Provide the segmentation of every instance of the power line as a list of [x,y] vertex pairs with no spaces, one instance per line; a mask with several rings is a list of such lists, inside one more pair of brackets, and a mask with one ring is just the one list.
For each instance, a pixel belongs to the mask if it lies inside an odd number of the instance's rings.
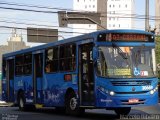
[[[0,32],[0,34],[12,34],[9,32]],[[72,36],[73,38],[73,34],[69,34],[71,35],[68,34],[66,35],[62,35],[65,36]],[[27,35],[29,34],[21,33],[19,34],[22,35]],[[45,36],[47,36],[46,34]],[[33,34],[32,33],[32,35],[33,35]],[[43,36],[44,36],[44,35],[43,34]]]
[[[1,24],[0,28],[4,28],[13,29],[13,28],[23,30],[27,30],[27,28],[19,27],[7,26],[2,26]],[[72,33],[83,34],[87,34],[85,33],[80,32],[76,32],[64,31],[59,31],[57,32],[64,33]]]
[[[89,13],[92,11],[80,10],[75,10],[71,9],[67,8],[69,9],[62,8],[58,8],[46,6],[42,6],[29,4],[18,3],[12,2],[8,3],[10,2],[1,1],[0,4],[10,5],[14,6],[12,5],[17,6],[21,6],[25,7],[23,6],[28,7],[41,8],[43,8],[53,10],[53,9],[58,10],[68,11],[79,12],[84,12],[88,13],[89,11]],[[107,13],[113,13],[117,11],[108,11],[106,12],[100,12],[104,14]],[[120,10],[125,12],[120,14],[123,14],[127,15],[126,12],[127,11],[129,10]],[[131,15],[135,15],[137,14],[133,14]],[[119,13],[119,10],[118,11]]]
[[56,13],[57,14],[59,12],[50,11],[46,11],[38,10],[34,10],[21,8],[17,8],[5,7],[0,6],[0,9],[15,10],[18,11],[27,11],[31,12],[44,13]]
[[[50,11],[34,10],[21,8],[17,8],[5,7],[1,7],[0,5],[0,9],[14,10],[18,11],[16,10],[21,11],[25,11],[32,12],[43,13],[47,13],[50,14],[48,13],[58,14],[58,12]],[[108,16],[110,17],[114,17],[125,18],[129,18],[142,19],[146,19],[146,17],[132,16],[134,17],[130,16],[126,17],[118,16]],[[149,16],[149,20],[160,20],[160,16],[156,16],[156,18],[150,18]],[[115,13],[114,15],[119,15],[119,13]],[[100,16],[103,17],[107,17],[105,16]],[[86,13],[81,13],[84,14]],[[75,13],[74,12],[74,14],[75,14]],[[112,15],[113,15],[113,14],[112,13]],[[127,15],[127,14],[126,13],[126,15]]]
[[[81,14],[85,14],[85,12],[88,13],[92,12],[90,11],[86,11],[80,10],[82,11],[78,10],[69,9],[61,8],[56,8],[45,6],[30,5],[22,4],[14,3],[2,2],[4,1],[0,2],[0,4],[10,5],[14,6],[13,5],[17,6],[21,6],[25,7],[23,6],[30,7],[39,8],[43,8],[53,10],[53,9],[58,10],[72,11],[77,12],[84,12]],[[126,12],[122,13],[119,13],[120,12],[119,10],[117,14],[116,12],[115,14],[116,11],[108,11],[106,12],[101,12],[102,14],[106,14],[104,13],[108,14],[112,14],[123,15],[127,16],[128,15],[133,16],[137,15],[137,17],[141,17],[146,15],[129,14],[126,14]],[[24,11],[40,12],[47,13],[58,13],[53,11],[48,11],[36,10],[24,9]],[[15,8],[10,8],[2,7],[2,9],[7,9],[20,10]],[[105,16],[100,16],[103,17],[107,17]],[[153,17],[155,16],[151,16],[149,17]],[[125,11],[127,10],[122,10]]]
[[[54,27],[58,28],[59,26],[48,25],[40,24],[26,23],[22,22],[8,21],[4,20],[0,20],[0,22],[5,23],[12,23],[17,24],[30,25],[41,27],[43,27],[56,28]],[[65,28],[74,29],[78,29],[81,30],[79,29],[84,30],[96,30],[94,29],[80,28],[67,27]]]
[[[37,20],[39,21],[35,20],[31,19],[33,20],[29,19],[24,19],[20,18],[6,17],[0,17],[2,19],[7,19],[11,20],[9,19],[21,20],[32,21],[39,22],[52,23],[50,24],[54,23],[58,23],[56,22],[51,22],[39,20]],[[108,16],[109,19],[109,17],[112,18],[122,18],[118,16]],[[143,18],[139,20],[145,19],[146,18]],[[157,18],[156,20],[160,20],[160,19]],[[139,16],[141,16],[140,14]],[[138,19],[137,18],[137,20],[138,20]],[[152,20],[153,20],[153,19],[152,18]],[[81,29],[81,28],[80,27],[80,29]]]
[[49,23],[53,23],[51,24],[56,23],[58,22],[56,21],[50,22],[42,20],[37,19],[39,20],[27,19],[21,18],[7,17],[0,17],[0,19],[5,19],[10,20],[13,19],[11,20],[16,20],[29,21],[36,22]]
[[[14,6],[13,5],[17,6],[21,6],[25,7],[24,6],[29,7],[40,8],[51,9],[54,10],[52,9],[61,10],[65,10],[74,11],[78,12],[76,10],[68,9],[60,8],[56,8],[44,6],[30,5],[22,4],[14,3],[2,2],[4,1],[0,2],[0,4],[10,5]],[[18,8],[20,9],[14,8],[1,7],[1,9],[8,9],[15,10],[30,11],[35,12],[50,13],[58,13],[53,11],[48,11],[36,10],[24,9]],[[139,15],[135,16],[136,14],[132,14],[120,13],[116,13],[118,15],[123,15],[127,16],[128,15],[133,16],[135,17],[131,17],[133,18],[136,17],[134,18],[138,17],[142,17],[142,15]],[[105,13],[107,12],[100,12],[104,14],[104,13],[108,14],[106,13],[111,14],[115,14],[115,13],[111,13],[114,12],[116,11],[112,11],[113,12],[110,11],[109,12]],[[106,15],[104,16],[104,15],[100,17],[106,17]],[[89,11],[84,11],[87,12],[91,12]],[[141,19],[145,19],[147,18],[143,18]],[[149,18],[152,20],[154,19]],[[81,12],[83,11],[78,11]],[[151,17],[153,17],[152,15]]]
[[[26,5],[28,4],[19,3],[11,2],[12,3],[6,2],[2,2],[4,1],[0,2],[0,4],[9,5],[23,6],[24,8],[24,6],[27,7],[42,8],[49,9],[53,10],[53,9],[57,10],[70,11],[80,12],[80,11],[67,8],[68,9],[62,8],[58,8],[46,6],[34,5],[30,4]],[[85,12],[85,11],[84,10],[84,12]]]
[[[121,13],[109,13],[112,11],[106,13],[110,14],[114,16],[110,16],[108,17],[117,18],[129,18],[138,19],[143,20],[141,19],[145,19],[147,18],[143,17],[144,15],[129,14]],[[26,11],[33,12],[46,13],[50,14],[51,13],[57,13],[59,12],[52,11],[36,10],[27,9],[21,8],[16,8],[4,7],[0,7],[0,9],[6,9],[13,10]],[[63,9],[61,8],[54,8],[48,7],[48,8],[43,6],[29,5],[22,4],[12,3],[0,2],[0,4],[14,5],[30,7],[45,8],[61,10]],[[22,23],[14,22],[15,24],[19,24],[34,25],[38,26],[53,27],[59,27],[57,26],[44,25],[30,24]],[[158,17],[159,16],[150,16],[150,18],[148,19],[153,20],[160,20]],[[85,28],[74,28],[75,29],[83,29]],[[74,27],[66,27],[72,29],[74,29],[72,28]],[[93,29],[85,29],[87,30],[95,30]],[[118,15],[125,15],[123,16],[116,16]],[[64,9],[62,10],[67,10],[68,9]],[[107,17],[105,16],[100,16],[103,17]],[[87,12],[89,12],[88,10]],[[3,22],[5,22],[4,20]],[[10,21],[9,23],[11,23]]]
[[[55,29],[53,28],[57,27],[56,28],[60,26],[45,25],[39,24],[34,24],[30,23],[32,24],[21,22],[8,21],[0,20],[0,22],[5,23],[11,23],[18,24],[29,25],[33,25],[37,27],[47,27]],[[96,30],[94,29],[80,28],[67,27],[67,28],[72,29],[78,29],[81,30],[79,29],[86,30]]]
[[[0,21],[0,22],[9,23],[21,24],[30,25],[42,26],[53,27],[60,27],[58,26],[47,25],[43,24],[43,25],[36,24],[30,23],[32,24],[25,23],[23,23],[19,22],[21,23],[17,22],[13,21],[14,22],[10,21],[9,22],[5,20],[2,21]],[[43,22],[52,24],[53,23],[58,23],[56,22],[51,22],[45,21],[41,21],[37,20],[39,21],[36,20],[35,22]],[[6,17],[0,17],[2,19],[10,19],[8,20],[13,19],[18,20],[16,19],[18,18],[14,19],[16,18]],[[68,27],[66,28],[73,29],[83,29],[84,31],[84,28],[78,28]],[[27,20],[27,22],[29,21],[33,21],[35,20],[27,19],[18,19],[19,20]],[[96,30],[94,29],[89,29],[85,28],[85,30]],[[137,19],[134,21],[138,20],[136,21],[140,20],[144,20],[142,19]],[[115,18],[115,16],[111,16],[111,18]],[[151,20],[151,22],[152,22],[152,21]]]
[[[26,9],[22,8],[18,8],[8,7],[4,7],[0,6],[0,9],[15,10],[18,11],[25,11],[32,12],[45,13],[52,13],[56,14],[59,12],[51,11],[46,11],[42,10],[44,11],[40,10]],[[117,13],[111,13],[107,12],[108,14],[117,15],[134,15],[136,14],[131,14]],[[84,13],[86,12],[82,13],[76,13],[78,14],[82,14],[83,15],[84,14],[85,15],[90,12],[90,13],[94,13],[89,11],[88,12]],[[103,15],[103,16],[100,17],[107,17]],[[75,14],[74,12],[73,14]],[[70,14],[71,14],[71,13],[70,12]]]
[[18,22],[12,21],[0,20],[0,22],[7,23],[21,24],[26,25],[31,25],[35,26],[48,27],[60,27],[58,26],[47,25],[41,24],[36,24],[30,23]]

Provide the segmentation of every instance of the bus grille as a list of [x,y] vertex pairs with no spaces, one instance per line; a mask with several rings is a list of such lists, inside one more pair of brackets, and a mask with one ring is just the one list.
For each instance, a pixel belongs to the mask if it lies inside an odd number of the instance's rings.
[[129,81],[111,81],[112,85],[115,86],[142,86],[151,85],[151,81],[146,80],[148,81],[131,81],[127,80]]

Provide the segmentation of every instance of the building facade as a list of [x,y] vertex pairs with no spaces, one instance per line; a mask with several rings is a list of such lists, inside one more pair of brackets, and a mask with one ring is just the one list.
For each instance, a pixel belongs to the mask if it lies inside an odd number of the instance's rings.
[[[77,10],[83,12],[94,12],[101,13],[101,25],[105,27],[107,29],[132,29],[134,24],[132,16],[134,13],[134,0],[73,0],[73,10]],[[72,27],[74,28],[73,31],[74,32],[88,33],[91,32],[96,31],[99,26],[98,26],[95,24],[74,24]],[[78,35],[76,33],[74,34]],[[83,29],[78,29],[81,28]]]
[[160,18],[159,20],[160,16],[160,0],[155,0],[155,7],[156,5],[155,10],[155,14],[156,18],[155,16],[155,22],[156,34],[158,34],[159,36],[160,32]]
[[[83,12],[87,11],[88,12],[97,12],[97,1],[99,0],[73,0],[73,10]],[[72,27],[74,28],[73,31],[73,36],[74,36],[81,35],[76,33],[89,33],[97,30],[97,25],[95,24],[73,24]]]
[[29,48],[29,46],[26,46],[25,42],[23,40],[22,36],[17,34],[15,29],[14,31],[13,29],[12,34],[12,36],[8,38],[7,43],[7,45],[0,45],[0,70],[1,72],[2,62],[2,56],[3,54],[19,50],[27,48]]
[[134,13],[134,4],[135,6],[134,0],[108,0],[107,5],[107,29],[133,29],[134,22],[132,17]]

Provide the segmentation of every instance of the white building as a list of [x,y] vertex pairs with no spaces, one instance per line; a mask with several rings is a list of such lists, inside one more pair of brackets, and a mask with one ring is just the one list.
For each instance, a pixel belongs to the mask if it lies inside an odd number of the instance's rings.
[[[73,10],[76,10],[84,12],[84,11],[93,12],[100,12],[105,11],[104,13],[106,12],[107,19],[105,20],[107,21],[106,24],[107,29],[132,29],[133,27],[133,19],[131,18],[134,13],[134,0],[107,0],[107,6],[106,4],[107,9],[107,13],[104,9],[103,11],[101,7],[103,5],[102,0],[73,0]],[[74,28],[73,32],[76,32],[87,33],[92,32],[97,30],[97,25],[93,24],[75,24],[71,26]],[[77,34],[75,33],[74,36],[79,34]],[[82,28],[83,29],[78,29],[78,28]],[[104,14],[103,15],[104,17]]]
[[[73,0],[73,10],[75,10],[85,12],[85,11],[92,12],[97,12],[97,1],[99,0]],[[73,37],[74,36],[80,35],[76,33],[78,32],[79,33],[89,33],[97,30],[97,25],[95,24],[73,24],[72,27],[74,28],[73,31],[73,32],[77,32],[75,33],[73,33]]]
[[132,29],[134,24],[133,21],[133,17],[132,19],[134,12],[134,0],[108,0],[107,7],[107,29]]

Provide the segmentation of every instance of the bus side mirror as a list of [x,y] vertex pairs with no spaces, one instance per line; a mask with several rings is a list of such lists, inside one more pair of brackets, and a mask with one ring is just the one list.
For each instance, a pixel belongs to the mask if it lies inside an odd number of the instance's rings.
[[93,50],[93,61],[96,61],[99,57],[99,52],[97,47],[94,47]]

